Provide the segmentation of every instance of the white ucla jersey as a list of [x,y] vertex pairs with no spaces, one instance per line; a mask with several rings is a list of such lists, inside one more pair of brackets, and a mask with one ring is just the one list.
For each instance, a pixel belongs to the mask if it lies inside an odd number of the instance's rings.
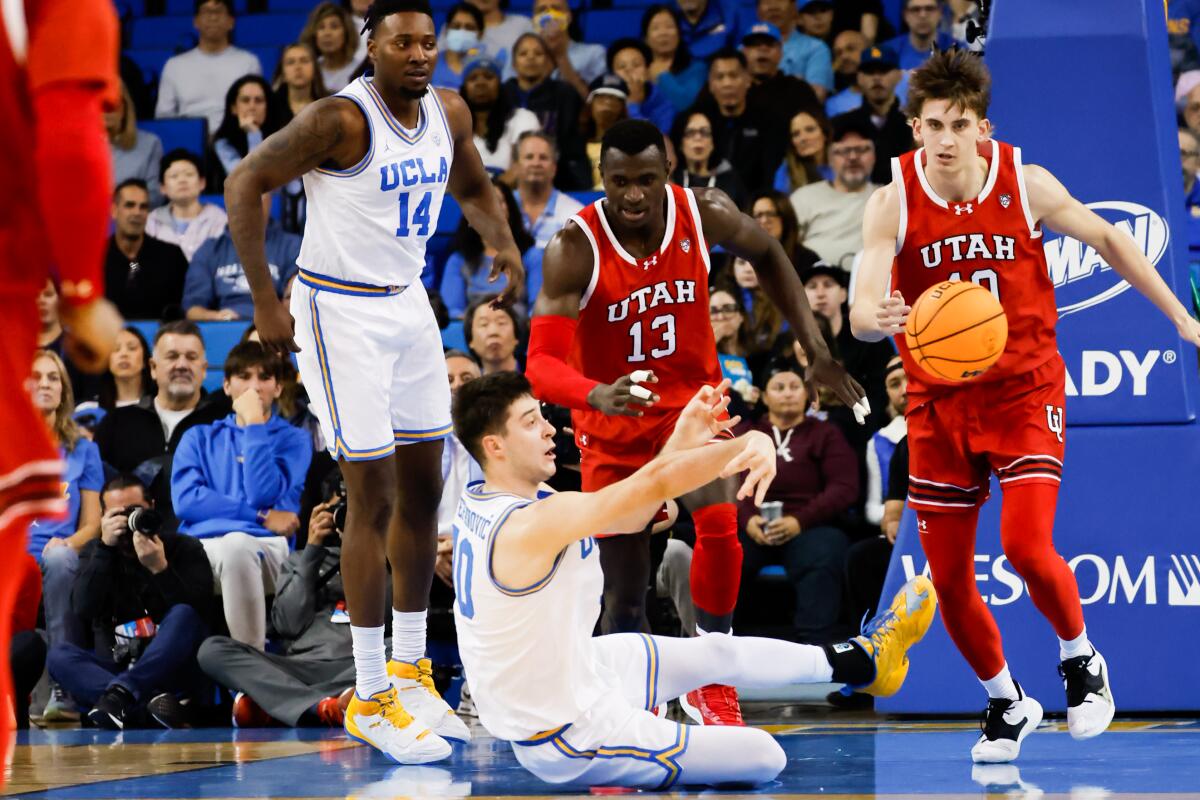
[[596,660],[592,648],[592,634],[599,615],[603,580],[596,543],[590,538],[571,544],[560,553],[549,573],[537,582],[524,587],[505,587],[495,580],[490,567],[492,547],[497,535],[504,537],[503,524],[513,511],[536,501],[506,493],[484,493],[482,482],[470,483],[460,501],[453,527],[454,553],[455,617],[460,655],[481,723],[494,737],[517,742],[576,721],[614,692],[619,678]]
[[453,139],[442,103],[432,86],[422,99],[416,129],[405,129],[396,119],[373,84],[373,78],[364,75],[335,95],[355,101],[367,120],[370,138],[369,151],[359,163],[346,170],[316,168],[302,177],[308,206],[298,265],[319,280],[322,276],[345,282],[379,287],[404,286],[417,281],[425,265],[426,241],[435,233],[453,157]]

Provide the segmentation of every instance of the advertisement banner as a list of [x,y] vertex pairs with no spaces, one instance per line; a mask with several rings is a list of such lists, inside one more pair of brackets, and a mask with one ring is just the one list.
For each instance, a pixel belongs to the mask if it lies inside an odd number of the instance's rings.
[[[1022,147],[1025,163],[1046,167],[1076,197],[1129,236],[1181,298],[1188,298],[1186,225],[1163,4],[1155,0],[1006,0],[994,4],[985,57],[994,77],[991,116],[998,138]],[[1179,422],[1194,419],[1196,357],[1182,347],[1173,325],[1087,245],[1047,229],[1044,244],[1059,309],[1058,341],[1068,372],[1067,425]]]

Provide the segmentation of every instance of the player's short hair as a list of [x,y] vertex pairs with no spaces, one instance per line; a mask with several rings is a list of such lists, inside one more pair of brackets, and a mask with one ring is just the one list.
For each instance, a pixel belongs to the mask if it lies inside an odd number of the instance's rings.
[[200,340],[202,348],[204,347],[204,340],[200,329],[196,323],[190,320],[183,319],[166,323],[160,326],[155,334],[152,347],[156,347],[159,341],[166,335],[171,334],[185,336],[193,336]]
[[645,120],[637,119],[625,119],[612,126],[603,136],[601,146],[600,162],[603,166],[607,152],[614,149],[630,156],[638,155],[651,147],[657,147],[665,163],[667,156],[665,141],[661,131],[653,124]]
[[160,170],[159,174],[160,182],[164,180],[166,171],[174,164],[181,161],[185,161],[193,165],[202,180],[204,177],[204,168],[201,159],[194,153],[184,148],[174,148],[161,158],[160,165]]
[[933,54],[924,64],[913,72],[910,78],[905,112],[911,117],[919,117],[925,103],[931,100],[947,100],[954,107],[975,112],[980,119],[985,118],[990,104],[991,76],[981,57],[966,50],[952,49]]
[[375,31],[382,20],[391,14],[408,12],[424,14],[433,18],[433,12],[429,0],[375,0],[367,10],[362,31],[373,37]]
[[279,358],[273,352],[269,351],[258,341],[244,341],[232,348],[226,357],[224,365],[224,375],[226,380],[230,379],[256,367],[261,368],[265,376],[279,381],[282,374],[282,365]]
[[748,70],[748,61],[744,53],[738,48],[727,46],[720,49],[708,59],[709,71],[717,61],[728,60],[736,60],[744,70]]
[[482,465],[485,460],[481,445],[482,437],[489,435],[498,435],[504,432],[510,408],[515,401],[525,396],[532,396],[532,386],[526,377],[517,372],[505,371],[486,375],[469,382],[459,388],[453,404],[452,415],[455,434],[473,458]]
[[114,201],[118,198],[123,190],[130,187],[139,189],[149,195],[148,185],[145,180],[138,178],[127,178],[116,185],[113,194]]

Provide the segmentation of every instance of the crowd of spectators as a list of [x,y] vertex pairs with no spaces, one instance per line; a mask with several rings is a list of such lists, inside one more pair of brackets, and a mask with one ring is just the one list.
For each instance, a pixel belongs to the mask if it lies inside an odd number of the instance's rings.
[[[38,617],[16,625],[14,664],[35,677],[47,661],[52,685],[48,701],[32,714],[112,728],[151,723],[171,727],[213,720],[213,685],[223,687],[236,724],[339,724],[353,676],[339,567],[341,487],[295,368],[262,350],[251,328],[224,358],[221,389],[204,391],[209,364],[203,323],[249,324],[254,310],[219,195],[224,176],[255,147],[306,107],[365,73],[364,0],[315,4],[296,40],[281,49],[274,67],[236,44],[232,0],[195,0],[196,46],[171,58],[150,87],[123,63],[124,101],[106,120],[116,170],[105,290],[127,319],[159,322],[149,342],[135,326],[122,332],[107,374],[91,379],[64,360],[53,284],[38,299],[41,327],[31,389],[67,460],[68,521],[33,526],[21,614],[38,607],[46,640],[28,634]],[[440,56],[433,84],[460,92],[473,116],[475,141],[526,265],[524,304],[498,310],[489,303],[504,284],[486,281],[494,255],[464,220],[432,258],[423,280],[446,327],[460,325],[465,348],[445,353],[451,388],[489,372],[523,369],[529,312],[540,288],[542,251],[568,218],[597,197],[599,138],[620,118],[648,119],[665,133],[676,183],[720,189],[782,245],[797,269],[831,350],[867,389],[875,414],[865,428],[829,393],[812,398],[802,379],[806,357],[748,263],[714,252],[709,310],[723,370],[734,383],[735,411],[778,443],[779,473],[767,499],[780,504],[770,518],[749,503],[738,510],[745,557],[738,628],[819,643],[842,637],[877,600],[903,501],[890,495],[891,473],[905,460],[903,376],[889,341],[867,346],[849,335],[847,297],[866,198],[890,177],[889,159],[915,146],[900,103],[906,75],[933,49],[954,45],[977,10],[970,0],[905,0],[900,28],[890,25],[879,0],[760,0],[751,8],[725,0],[684,0],[645,7],[639,28],[605,46],[588,40],[589,11],[563,0],[535,0],[527,17],[500,0],[465,0],[437,17]],[[303,186],[298,180],[263,198],[269,267],[281,298],[291,292],[304,222]],[[674,508],[655,577],[676,633],[693,628],[686,584],[690,520]],[[445,481],[433,607],[447,608],[453,591],[447,526],[457,492],[479,469],[452,438],[442,456]],[[204,118],[208,137],[201,151],[171,150],[137,122],[151,116]],[[560,432],[558,486],[578,487],[578,449]],[[1200,164],[1194,132],[1180,129],[1185,167]],[[562,409],[546,409],[559,427],[569,424]],[[1180,110],[1198,128],[1188,94]]]

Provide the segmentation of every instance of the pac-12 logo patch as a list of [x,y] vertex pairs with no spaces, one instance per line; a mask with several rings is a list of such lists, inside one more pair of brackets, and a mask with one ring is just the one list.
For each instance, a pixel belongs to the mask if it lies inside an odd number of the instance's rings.
[[686,254],[690,252],[691,246],[690,239],[684,238],[680,243],[681,250]]
[[999,196],[999,201],[1002,207],[1006,209],[1010,206],[1011,202],[1011,196],[1006,193]]

